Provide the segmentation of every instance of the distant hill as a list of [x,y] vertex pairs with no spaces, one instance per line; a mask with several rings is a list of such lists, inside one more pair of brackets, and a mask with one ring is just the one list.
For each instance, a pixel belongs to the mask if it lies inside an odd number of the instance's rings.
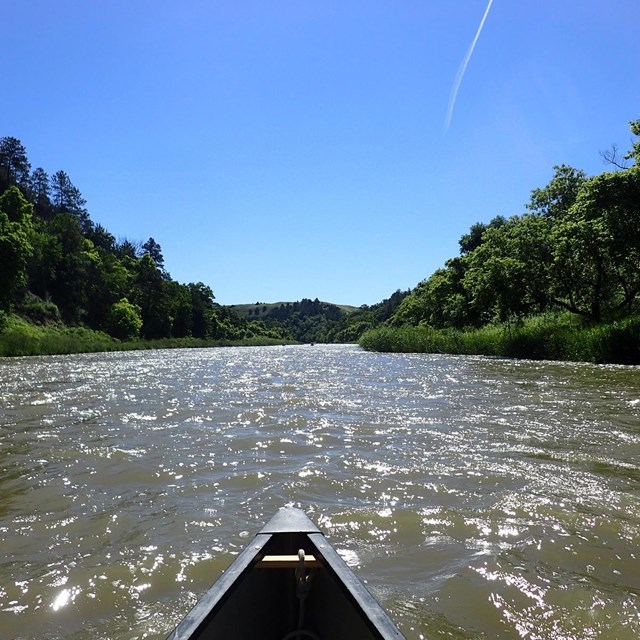
[[260,321],[273,330],[284,327],[300,342],[356,342],[365,331],[377,326],[389,318],[409,292],[396,291],[390,297],[375,305],[358,307],[346,305],[340,305],[308,299],[294,302],[267,303],[259,302],[252,304],[230,305],[228,309],[247,321]]
[[[228,307],[241,317],[253,319],[265,319],[273,311],[283,307],[289,307],[293,308],[294,305],[300,305],[302,301],[294,302],[295,301],[288,302],[283,302],[268,303],[258,302],[251,304],[244,304],[228,305]],[[340,310],[343,314],[349,314],[357,311],[359,307],[348,305],[341,305],[324,302],[319,303],[328,307],[335,307]]]
[[330,336],[331,331],[338,322],[347,316],[359,310],[358,306],[338,305],[316,300],[305,299],[293,302],[261,303],[232,305],[228,308],[244,319],[252,321],[259,320],[268,325],[279,325],[288,329],[296,340],[307,343],[331,341]]

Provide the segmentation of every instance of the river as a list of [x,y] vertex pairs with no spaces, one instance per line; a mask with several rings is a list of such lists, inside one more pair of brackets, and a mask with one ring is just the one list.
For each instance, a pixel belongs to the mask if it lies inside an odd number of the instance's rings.
[[0,638],[27,640],[162,639],[279,506],[292,505],[305,509],[410,640],[438,638],[621,639],[640,637],[640,368],[427,355],[370,354],[352,346],[321,345],[97,354],[0,360]]

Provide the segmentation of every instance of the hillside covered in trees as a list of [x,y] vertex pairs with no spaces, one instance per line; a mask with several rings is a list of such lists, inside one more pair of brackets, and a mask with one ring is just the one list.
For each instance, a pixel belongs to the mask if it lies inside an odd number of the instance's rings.
[[352,307],[324,302],[318,300],[302,299],[301,301],[270,304],[258,302],[254,305],[235,305],[230,308],[244,318],[264,321],[268,325],[280,325],[287,329],[297,341],[308,343],[312,342],[335,343],[356,342],[363,333],[390,318],[402,300],[409,292],[397,291],[387,299],[372,306]]
[[6,328],[12,312],[35,323],[54,325],[80,326],[105,333],[118,340],[150,340],[192,338],[205,340],[290,339],[290,334],[280,326],[267,326],[261,321],[248,321],[215,302],[211,288],[202,282],[183,284],[173,280],[165,268],[161,247],[152,237],[141,243],[117,239],[103,226],[92,221],[81,193],[64,171],[60,170],[50,176],[41,166],[32,171],[26,150],[18,139],[11,137],[0,138],[0,331]]
[[487,223],[477,222],[459,241],[460,253],[417,286],[382,327],[366,334],[361,343],[367,349],[465,352],[626,362],[640,362],[640,145],[640,119],[629,124],[634,138],[629,152],[621,158],[615,147],[602,155],[611,170],[589,177],[582,171],[566,165],[554,166],[554,174],[547,186],[533,190],[525,212],[508,218],[497,216]]

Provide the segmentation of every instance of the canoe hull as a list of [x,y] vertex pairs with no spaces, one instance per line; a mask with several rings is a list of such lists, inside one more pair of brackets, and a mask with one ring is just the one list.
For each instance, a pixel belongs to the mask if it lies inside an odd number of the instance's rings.
[[[397,640],[404,638],[388,616],[344,562],[319,530],[302,511],[295,509],[282,509],[275,515],[171,634],[167,640],[251,639],[282,640],[287,637],[314,638],[338,640]],[[280,557],[295,558],[300,549],[315,559],[311,568],[306,564],[303,572],[299,571],[299,562],[281,562]],[[296,566],[299,576],[311,576],[308,588],[300,589],[296,574]],[[292,634],[300,628],[305,631]],[[302,620],[300,615],[302,599]]]

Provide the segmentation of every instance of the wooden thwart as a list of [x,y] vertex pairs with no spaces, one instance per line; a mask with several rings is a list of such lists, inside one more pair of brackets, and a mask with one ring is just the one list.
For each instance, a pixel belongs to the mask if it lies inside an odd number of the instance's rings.
[[[289,569],[287,568],[295,569],[299,566],[300,561],[297,555],[265,555],[256,565],[257,568],[272,569]],[[319,560],[316,559],[314,555],[305,555],[304,560],[304,565],[305,569],[316,569],[322,566]]]

